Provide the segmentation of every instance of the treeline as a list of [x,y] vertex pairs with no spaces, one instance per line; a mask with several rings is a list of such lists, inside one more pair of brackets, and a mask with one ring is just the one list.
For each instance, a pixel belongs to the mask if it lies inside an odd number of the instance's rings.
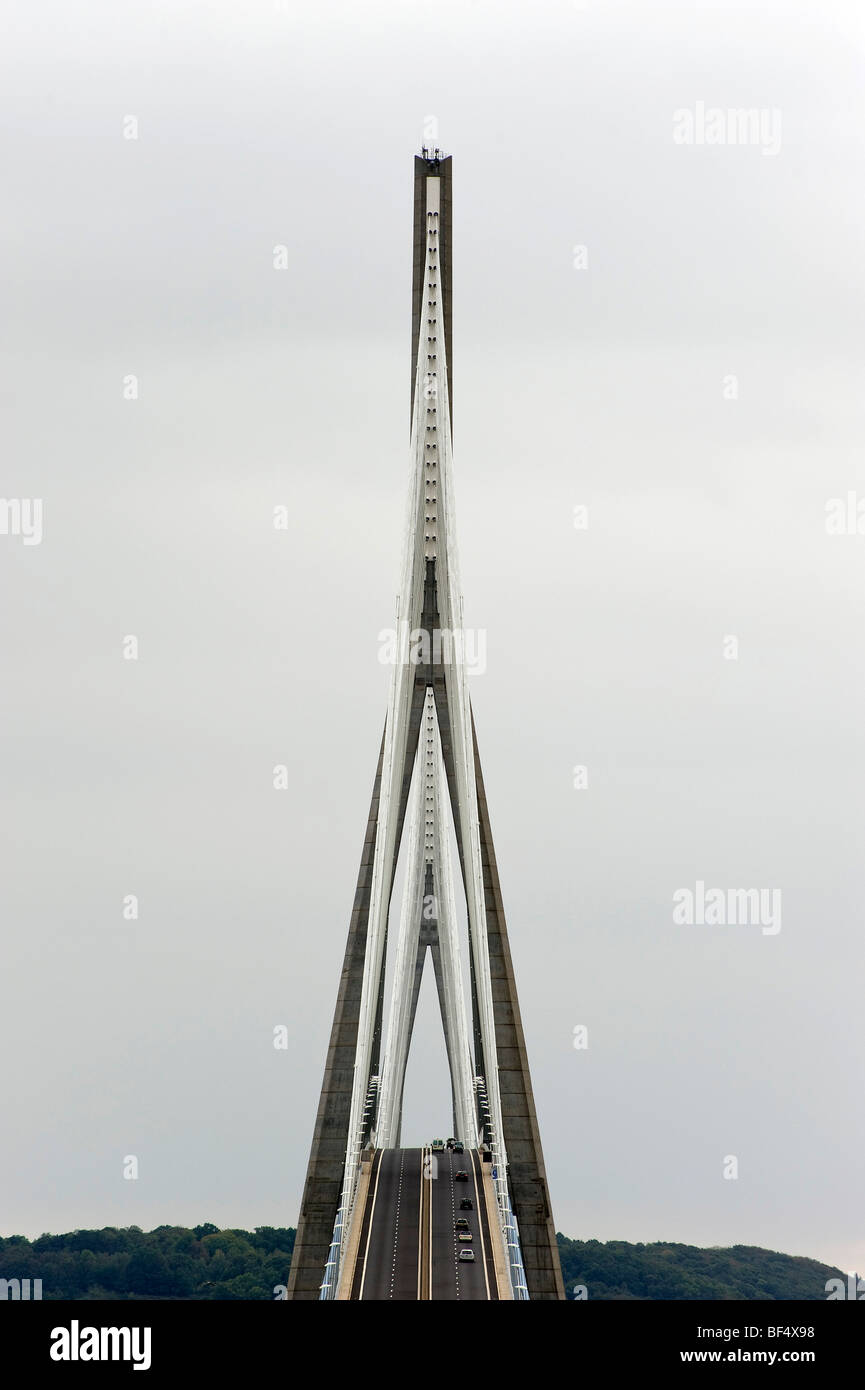
[[[254,1232],[235,1229],[221,1230],[209,1223],[190,1229],[165,1225],[146,1233],[137,1227],[82,1230],[62,1235],[45,1234],[32,1242],[20,1235],[0,1239],[0,1280],[42,1279],[42,1300],[192,1299],[199,1300],[274,1300],[286,1285],[295,1236],[293,1228],[257,1227]],[[567,1298],[583,1297],[595,1301],[628,1300],[825,1300],[827,1280],[844,1277],[840,1271],[813,1260],[746,1246],[706,1249],[680,1244],[577,1241],[557,1235]]]
[[556,1233],[567,1297],[599,1301],[630,1300],[826,1300],[826,1280],[842,1276],[840,1271],[808,1258],[791,1256],[756,1247],[702,1248],[670,1243],[636,1244],[620,1241],[575,1241]]
[[235,1229],[222,1230],[208,1223],[190,1229],[165,1225],[146,1233],[137,1227],[82,1230],[62,1235],[44,1234],[32,1242],[19,1235],[0,1239],[0,1279],[42,1279],[42,1300],[191,1299],[197,1300],[274,1299],[278,1288],[286,1284],[295,1234],[292,1228],[257,1227],[253,1233]]

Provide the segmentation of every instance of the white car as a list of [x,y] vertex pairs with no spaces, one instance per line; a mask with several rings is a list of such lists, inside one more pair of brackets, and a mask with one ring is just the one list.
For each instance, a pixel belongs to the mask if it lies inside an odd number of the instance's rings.
[[475,1252],[471,1249],[461,1249],[459,1252],[459,1261],[475,1261]]

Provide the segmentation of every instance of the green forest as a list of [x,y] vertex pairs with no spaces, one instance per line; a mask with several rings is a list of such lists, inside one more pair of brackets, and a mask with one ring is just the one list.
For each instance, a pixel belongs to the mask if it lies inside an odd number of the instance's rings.
[[575,1289],[581,1290],[576,1296],[597,1301],[634,1300],[826,1300],[826,1280],[840,1276],[840,1271],[809,1258],[795,1257],[751,1246],[701,1248],[673,1243],[633,1244],[621,1241],[576,1241],[557,1234],[563,1277],[568,1299],[575,1298]]
[[42,1300],[191,1299],[199,1300],[274,1299],[287,1280],[295,1233],[293,1228],[259,1227],[253,1233],[203,1224],[190,1229],[166,1225],[145,1233],[138,1227],[80,1230],[64,1235],[44,1234],[31,1242],[19,1235],[0,1239],[0,1279],[42,1279]]
[[[190,1229],[163,1225],[148,1233],[137,1227],[82,1230],[62,1235],[44,1234],[32,1241],[18,1235],[0,1239],[0,1279],[42,1279],[42,1300],[194,1299],[199,1300],[271,1300],[284,1296],[295,1235],[293,1228],[258,1227],[252,1232],[203,1224]],[[631,1300],[825,1300],[827,1279],[843,1276],[840,1271],[813,1260],[746,1246],[704,1249],[681,1244],[577,1241],[557,1235],[567,1297],[600,1301]]]

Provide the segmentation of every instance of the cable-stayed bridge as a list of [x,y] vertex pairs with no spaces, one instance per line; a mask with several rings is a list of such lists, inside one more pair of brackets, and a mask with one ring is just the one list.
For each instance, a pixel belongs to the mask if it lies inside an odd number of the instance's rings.
[[[452,160],[426,149],[414,162],[414,215],[410,477],[407,520],[390,692],[288,1285],[290,1299],[564,1299],[564,1292],[467,680],[467,636],[463,628],[453,502],[451,226]],[[427,953],[432,960],[445,1037],[457,1147],[400,1148],[406,1067]],[[385,1034],[385,980],[391,899],[407,819],[406,872]],[[450,841],[456,844],[468,929],[468,959],[463,966]]]

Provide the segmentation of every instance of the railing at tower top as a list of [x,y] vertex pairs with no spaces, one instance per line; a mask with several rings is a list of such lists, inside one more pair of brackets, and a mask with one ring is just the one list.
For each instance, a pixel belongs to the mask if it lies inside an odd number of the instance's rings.
[[492,1165],[491,1175],[496,1193],[501,1235],[508,1263],[509,1274],[514,1301],[529,1300],[528,1291],[516,1216],[512,1209],[505,1165],[500,1162],[500,1153],[494,1127],[491,1123],[490,1109],[486,1094],[485,1078],[479,1075],[473,1078],[485,1131],[491,1130],[493,1138],[490,1145]]

